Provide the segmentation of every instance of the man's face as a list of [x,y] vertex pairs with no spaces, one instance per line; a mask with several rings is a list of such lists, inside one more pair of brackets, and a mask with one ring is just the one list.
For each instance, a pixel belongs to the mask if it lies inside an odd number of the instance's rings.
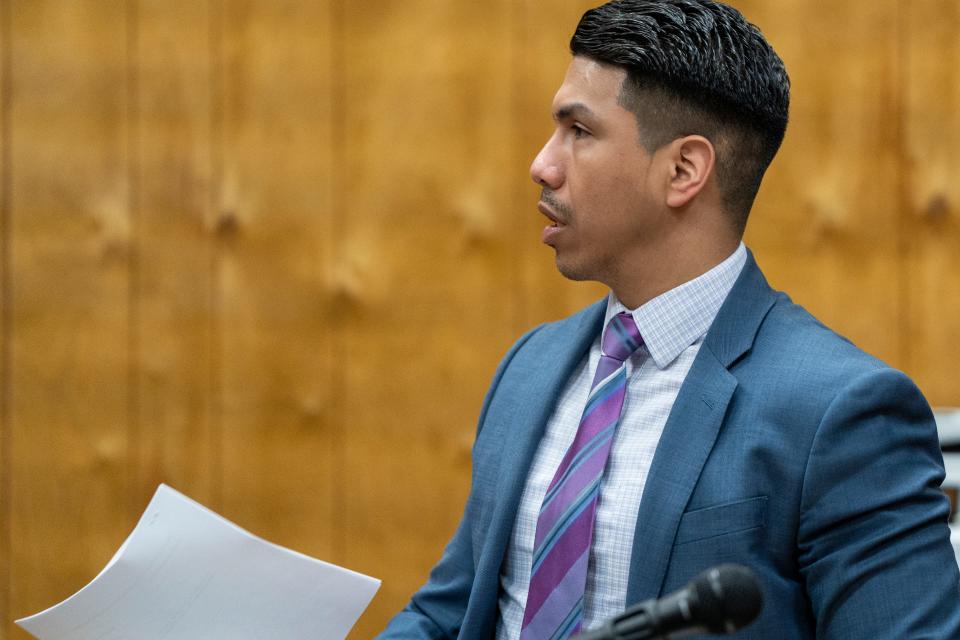
[[543,242],[555,248],[558,269],[566,277],[577,280],[596,280],[612,286],[626,270],[640,268],[649,252],[644,249],[655,244],[667,214],[655,197],[656,176],[651,172],[652,158],[641,145],[635,116],[617,102],[626,73],[622,68],[598,63],[575,55],[552,105],[556,128],[531,165],[531,177],[543,188],[538,208],[551,222],[543,231]]

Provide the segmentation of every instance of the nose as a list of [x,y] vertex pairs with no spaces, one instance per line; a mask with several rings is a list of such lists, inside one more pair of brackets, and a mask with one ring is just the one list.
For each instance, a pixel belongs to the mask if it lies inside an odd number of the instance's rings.
[[563,183],[564,175],[561,164],[555,152],[554,137],[551,137],[546,143],[534,159],[530,168],[530,173],[531,177],[535,183],[543,187],[547,187],[553,190],[558,190]]

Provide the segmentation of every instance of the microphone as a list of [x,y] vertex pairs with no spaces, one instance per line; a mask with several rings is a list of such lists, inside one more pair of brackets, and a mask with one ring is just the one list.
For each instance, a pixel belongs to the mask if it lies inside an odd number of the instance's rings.
[[649,640],[668,637],[680,637],[697,633],[724,634],[732,633],[752,622],[759,614],[762,607],[762,594],[757,580],[752,571],[742,565],[724,564],[707,570],[697,576],[686,587],[659,599],[651,599],[632,606],[597,629],[575,636],[574,640]]

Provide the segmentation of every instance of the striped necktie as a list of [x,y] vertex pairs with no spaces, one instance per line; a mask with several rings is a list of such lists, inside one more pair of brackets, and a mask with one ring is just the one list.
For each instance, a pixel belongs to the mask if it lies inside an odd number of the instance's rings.
[[607,461],[626,392],[625,362],[643,342],[631,314],[623,311],[612,318],[605,330],[601,345],[602,353],[575,439],[557,469],[545,495],[537,521],[530,583],[520,636],[520,640],[560,640],[578,633],[581,628],[584,596],[595,514],[603,472]]

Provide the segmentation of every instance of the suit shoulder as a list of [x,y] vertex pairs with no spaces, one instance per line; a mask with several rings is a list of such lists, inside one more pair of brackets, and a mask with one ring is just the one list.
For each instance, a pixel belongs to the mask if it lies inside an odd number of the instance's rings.
[[874,387],[899,398],[922,398],[922,394],[907,376],[856,346],[848,339],[831,330],[802,307],[794,303],[784,294],[777,294],[777,299],[759,328],[751,350],[729,370],[738,380],[742,396],[754,398],[771,408],[804,415],[815,425],[832,403],[842,397],[861,394],[865,387]]
[[761,325],[754,344],[752,355],[760,361],[777,361],[782,366],[789,366],[799,373],[847,379],[882,369],[890,369],[889,365],[859,348],[852,341],[829,328],[804,308],[791,300],[786,294],[778,293],[777,299]]
[[[728,370],[738,381],[732,406],[754,430],[768,430],[790,445],[786,448],[802,457],[801,452],[809,452],[824,424],[839,424],[846,437],[866,433],[859,419],[882,413],[910,417],[897,422],[887,421],[885,428],[895,424],[923,424],[926,431],[932,422],[932,415],[922,393],[907,376],[860,349],[849,340],[833,331],[783,294],[778,294],[778,298],[759,327],[752,348]],[[854,415],[858,416],[856,429],[851,421]]]

